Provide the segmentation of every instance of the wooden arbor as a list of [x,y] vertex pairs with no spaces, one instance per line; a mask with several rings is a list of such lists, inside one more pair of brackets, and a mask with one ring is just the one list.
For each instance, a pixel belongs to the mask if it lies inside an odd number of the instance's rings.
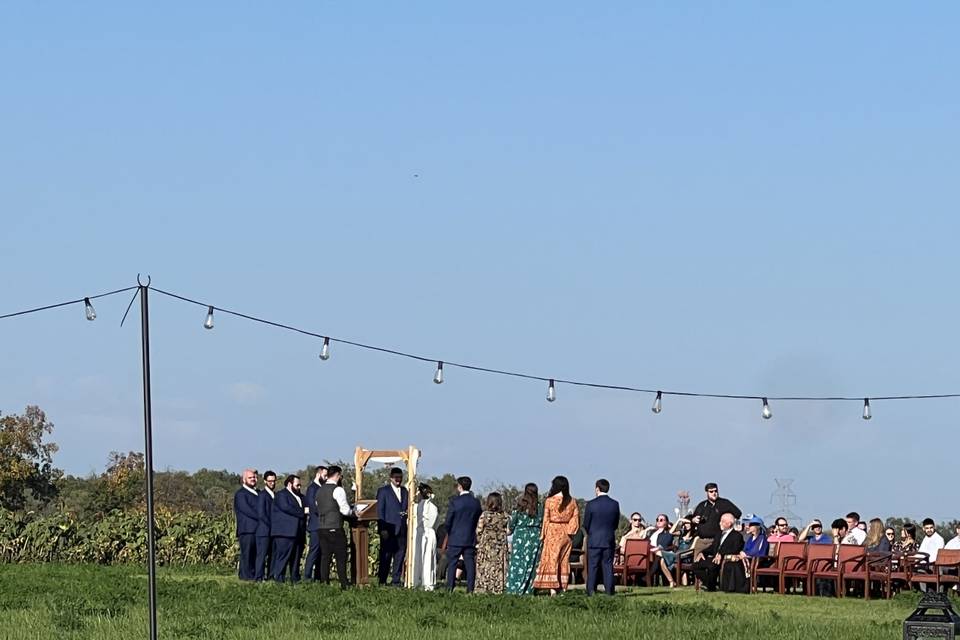
[[414,520],[413,499],[416,492],[416,469],[421,454],[419,449],[413,446],[400,450],[370,450],[358,446],[355,450],[355,501],[358,513],[357,521],[351,525],[352,559],[351,563],[354,585],[367,585],[369,578],[369,523],[377,520],[376,499],[363,499],[363,472],[369,462],[391,465],[403,462],[406,467],[409,502],[406,506],[407,518],[407,551],[405,559],[404,586],[412,587],[415,556],[414,542],[416,525]]

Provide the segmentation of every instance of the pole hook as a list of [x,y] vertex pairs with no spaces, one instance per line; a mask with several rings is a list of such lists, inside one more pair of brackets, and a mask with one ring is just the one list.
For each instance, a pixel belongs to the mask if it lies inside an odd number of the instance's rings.
[[140,274],[138,272],[137,277],[137,281],[139,286],[141,287],[145,287],[149,288],[151,284],[152,280],[150,275],[147,275],[147,282],[146,284],[142,283]]

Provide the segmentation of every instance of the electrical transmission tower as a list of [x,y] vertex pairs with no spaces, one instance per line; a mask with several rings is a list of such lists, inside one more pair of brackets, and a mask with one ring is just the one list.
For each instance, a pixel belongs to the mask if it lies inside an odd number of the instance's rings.
[[791,525],[799,527],[802,525],[800,516],[793,512],[790,508],[797,504],[797,496],[792,489],[793,479],[776,478],[775,481],[777,488],[771,495],[771,504],[777,504],[777,510],[765,517],[765,521],[768,525],[773,523],[776,519],[781,517],[786,518]]

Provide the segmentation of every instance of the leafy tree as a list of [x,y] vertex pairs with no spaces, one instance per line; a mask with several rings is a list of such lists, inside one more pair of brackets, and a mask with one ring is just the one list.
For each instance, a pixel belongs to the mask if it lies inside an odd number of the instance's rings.
[[62,471],[53,467],[53,455],[59,448],[54,442],[44,442],[44,438],[52,433],[54,426],[38,406],[26,406],[23,415],[11,415],[0,417],[0,506],[12,510],[21,510],[32,501],[42,506],[55,497],[57,493],[56,481],[61,477]]

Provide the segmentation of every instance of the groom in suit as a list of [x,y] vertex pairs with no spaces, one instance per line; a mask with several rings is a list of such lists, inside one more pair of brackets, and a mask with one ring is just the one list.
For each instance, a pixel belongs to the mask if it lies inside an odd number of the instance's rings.
[[276,493],[271,514],[271,532],[273,545],[271,557],[271,568],[274,580],[282,583],[289,567],[292,582],[299,582],[300,574],[299,567],[304,518],[303,499],[299,494],[300,478],[295,475],[288,475],[284,482],[285,488]]
[[448,561],[447,584],[449,590],[453,591],[456,581],[456,569],[458,558],[463,556],[467,593],[473,593],[476,574],[476,535],[477,525],[483,510],[479,501],[470,491],[472,484],[471,478],[464,476],[457,479],[458,496],[450,501],[445,522],[447,534],[447,557]]
[[390,483],[380,488],[377,493],[378,532],[380,537],[379,567],[378,574],[379,584],[385,585],[392,569],[392,586],[399,586],[406,552],[407,536],[407,512],[409,501],[408,490],[402,486],[404,472],[395,466],[390,472]]
[[614,592],[613,557],[615,546],[615,535],[619,524],[620,516],[619,503],[608,496],[610,485],[607,479],[598,479],[595,485],[596,498],[586,504],[583,526],[588,538],[588,578],[586,587],[588,595],[594,595],[602,571],[605,593],[612,596]]

